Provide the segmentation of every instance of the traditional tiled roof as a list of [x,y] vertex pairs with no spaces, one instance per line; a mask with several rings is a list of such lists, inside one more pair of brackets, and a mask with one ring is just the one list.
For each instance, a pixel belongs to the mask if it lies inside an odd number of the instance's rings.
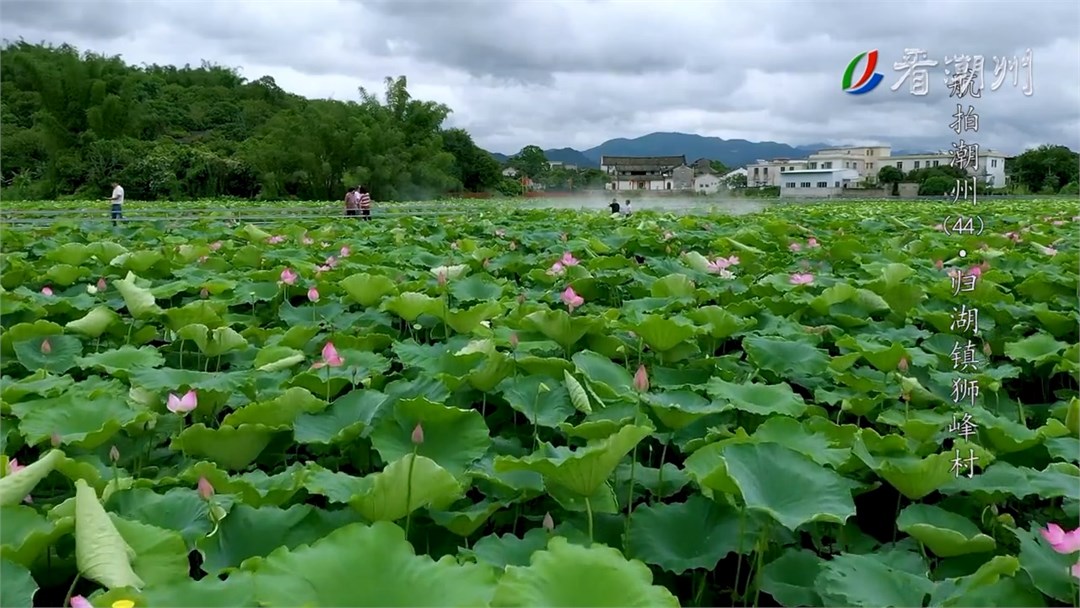
[[629,170],[628,167],[648,167],[656,169],[669,169],[686,164],[685,154],[678,156],[661,156],[641,157],[619,156],[602,156],[600,164],[606,167],[616,167],[622,170]]

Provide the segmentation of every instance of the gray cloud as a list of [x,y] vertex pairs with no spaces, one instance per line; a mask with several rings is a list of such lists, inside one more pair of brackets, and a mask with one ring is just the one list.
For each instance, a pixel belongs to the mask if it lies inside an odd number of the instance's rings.
[[[407,74],[413,95],[446,103],[455,111],[449,122],[468,129],[482,146],[509,153],[527,144],[584,149],[615,137],[633,137],[653,131],[681,131],[721,137],[792,143],[887,141],[903,147],[945,147],[958,137],[947,128],[957,100],[947,97],[942,63],[931,70],[931,93],[923,98],[889,88],[900,74],[892,68],[907,48],[921,48],[937,61],[956,54],[983,55],[988,85],[996,56],[1016,56],[1033,49],[1034,95],[1027,97],[1009,83],[970,101],[980,115],[979,144],[1012,153],[1044,141],[1080,147],[1080,4],[1070,0],[850,2],[843,0],[727,2],[669,0],[665,2],[582,0],[285,0],[232,2],[141,0],[4,0],[0,33],[4,38],[69,43],[84,50],[123,55],[131,63],[197,64],[204,59],[223,65],[240,66],[248,79],[270,74],[285,89],[313,97],[356,98],[357,86],[381,92],[383,76]],[[878,48],[884,82],[870,94],[852,97],[840,89],[842,70],[857,53]]]

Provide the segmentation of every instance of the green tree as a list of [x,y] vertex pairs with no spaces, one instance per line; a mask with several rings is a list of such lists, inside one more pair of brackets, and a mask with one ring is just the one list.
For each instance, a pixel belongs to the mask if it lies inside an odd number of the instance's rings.
[[549,167],[547,158],[543,151],[540,147],[533,145],[527,145],[509,160],[509,166],[516,169],[534,180],[540,180],[548,171]]
[[473,192],[486,191],[495,187],[502,179],[500,163],[487,152],[478,147],[467,132],[462,129],[449,129],[442,133],[443,147],[455,158],[455,168],[454,177],[461,183],[465,190]]
[[904,178],[903,172],[897,167],[891,165],[887,165],[878,170],[878,181],[883,184],[892,186],[892,193],[897,194],[898,185]]
[[1007,170],[1015,183],[1023,185],[1030,192],[1056,193],[1065,185],[1080,178],[1080,154],[1064,146],[1056,145],[1043,145],[1026,151],[1015,158],[1008,164]]

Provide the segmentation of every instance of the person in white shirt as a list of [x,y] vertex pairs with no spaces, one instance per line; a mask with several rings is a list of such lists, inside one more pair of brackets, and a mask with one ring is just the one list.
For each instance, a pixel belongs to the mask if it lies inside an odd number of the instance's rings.
[[123,220],[122,209],[124,201],[124,190],[118,182],[113,182],[112,185],[113,189],[111,199],[111,217],[113,221],[113,225],[117,226],[117,220]]

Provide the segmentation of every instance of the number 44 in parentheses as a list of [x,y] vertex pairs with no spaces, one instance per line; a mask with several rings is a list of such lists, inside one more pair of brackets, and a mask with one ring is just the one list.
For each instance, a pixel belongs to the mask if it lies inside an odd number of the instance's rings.
[[[942,224],[943,230],[947,236],[951,236],[955,233],[961,235],[982,235],[985,225],[980,216],[968,217],[962,216],[958,216],[955,222],[952,221],[953,216],[947,216]],[[974,230],[977,222],[978,229]]]

